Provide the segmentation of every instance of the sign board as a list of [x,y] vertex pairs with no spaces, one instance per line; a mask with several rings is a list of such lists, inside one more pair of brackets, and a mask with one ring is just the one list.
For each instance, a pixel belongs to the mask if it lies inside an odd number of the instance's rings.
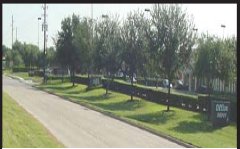
[[228,124],[229,123],[230,107],[230,101],[218,101],[215,100],[211,101],[211,119],[213,126],[224,126]]
[[99,77],[91,77],[90,80],[90,86],[97,86],[101,84],[101,78]]

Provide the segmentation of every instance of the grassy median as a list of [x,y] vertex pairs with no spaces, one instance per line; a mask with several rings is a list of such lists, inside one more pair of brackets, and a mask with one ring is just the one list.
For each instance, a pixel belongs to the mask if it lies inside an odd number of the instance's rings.
[[35,147],[44,148],[57,148],[64,147],[62,144],[57,141],[55,137],[51,135],[49,131],[31,115],[28,113],[13,100],[10,96],[5,93],[3,93],[2,104],[3,102],[3,116],[2,114],[3,124],[2,130],[3,136],[2,134],[3,140],[2,138],[4,148],[37,148]]
[[139,98],[135,98],[134,101],[130,101],[130,96],[119,93],[113,92],[108,96],[105,96],[105,90],[102,88],[93,89],[88,91],[86,90],[87,86],[79,84],[73,87],[72,83],[68,82],[62,83],[59,79],[54,81],[49,81],[47,85],[41,85],[37,87],[55,93],[64,97],[70,98],[70,100],[91,106],[101,111],[105,112],[109,112],[117,116],[125,119],[131,122],[145,127],[155,131],[159,133],[169,135],[173,137],[183,141],[194,145],[200,147],[213,147],[220,148],[230,147],[235,148],[237,143],[237,128],[235,123],[225,127],[219,128],[215,128],[207,121],[207,117],[203,114],[193,112],[171,107],[171,111],[166,113],[166,106],[150,102]]

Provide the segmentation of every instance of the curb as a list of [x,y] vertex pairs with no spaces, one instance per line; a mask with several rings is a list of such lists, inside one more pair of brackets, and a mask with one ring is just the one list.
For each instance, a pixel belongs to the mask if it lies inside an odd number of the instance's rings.
[[48,93],[59,97],[67,101],[78,104],[82,106],[84,106],[90,109],[101,113],[112,118],[116,119],[131,125],[138,128],[149,132],[153,134],[166,139],[177,144],[187,148],[201,148],[193,145],[172,137],[159,132],[156,132],[150,128],[147,128],[143,126],[140,125],[142,124],[137,124],[119,116],[116,116],[115,114],[105,111],[103,111],[87,104],[82,102],[78,102],[73,100],[70,98],[59,95],[58,95],[54,93],[53,92],[38,88],[39,87],[32,86],[40,90]]
[[31,83],[25,82],[28,81],[18,76],[12,75],[4,75],[6,76],[16,80],[22,81],[23,82],[24,80],[24,84],[25,83],[31,86],[38,85],[40,85],[38,83],[34,83],[34,80],[33,82],[32,80],[33,83]]

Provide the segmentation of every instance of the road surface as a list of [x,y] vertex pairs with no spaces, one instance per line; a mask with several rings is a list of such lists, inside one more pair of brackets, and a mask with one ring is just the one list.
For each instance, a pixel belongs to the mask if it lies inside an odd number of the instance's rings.
[[184,147],[165,139],[148,132],[123,122],[110,117],[104,115],[100,113],[89,109],[85,107],[62,99],[61,98],[36,89],[26,84],[21,81],[12,79],[8,77],[3,76],[3,91],[6,92],[24,108],[42,123],[55,137],[67,147],[105,147],[103,148],[114,147],[116,148],[121,147],[138,147],[136,148],[145,147],[149,148],[154,147],[160,148],[161,147],[169,147],[173,148],[178,147]]

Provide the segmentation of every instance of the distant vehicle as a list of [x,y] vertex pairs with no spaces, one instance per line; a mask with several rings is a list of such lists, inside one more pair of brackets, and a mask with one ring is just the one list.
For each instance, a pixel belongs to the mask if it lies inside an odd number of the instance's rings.
[[[167,88],[169,84],[169,80],[168,79],[164,79],[162,83],[163,85],[163,87]],[[170,88],[172,88],[172,84],[170,82]]]
[[182,90],[186,90],[187,91],[188,90],[188,86],[183,84],[184,83],[180,80],[177,80],[175,89]]
[[[126,78],[127,82],[131,82],[131,79],[127,74]],[[134,78],[136,77],[133,77],[133,81],[134,83],[138,81]]]
[[[199,87],[198,87],[197,91],[198,93],[207,94],[209,93],[209,90],[207,86],[203,85]],[[214,90],[210,89],[210,93],[211,92]]]

